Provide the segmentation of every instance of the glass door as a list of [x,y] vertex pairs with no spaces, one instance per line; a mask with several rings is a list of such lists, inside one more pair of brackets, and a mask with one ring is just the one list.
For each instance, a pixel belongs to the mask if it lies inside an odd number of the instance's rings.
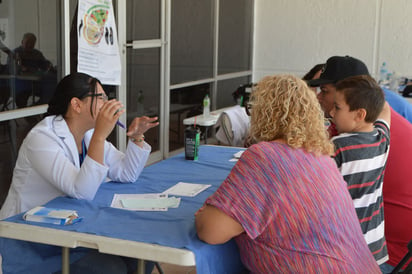
[[[145,134],[146,140],[152,147],[152,153],[149,162],[153,162],[162,159],[162,144],[161,133],[163,129],[162,118],[165,115],[162,107],[163,81],[163,58],[162,19],[162,0],[127,0],[125,13],[126,17],[125,25],[126,31],[124,44],[120,40],[120,47],[122,47],[125,54],[125,62],[126,66],[123,71],[125,72],[125,89],[120,89],[120,94],[123,94],[127,109],[127,124],[130,124],[133,119],[144,115],[151,117],[155,116],[159,117],[160,124],[158,127],[151,129]],[[121,100],[123,96],[118,96]]]
[[31,128],[42,119],[42,115],[47,111],[47,103],[51,96],[58,80],[64,72],[64,49],[62,42],[64,33],[62,23],[65,16],[61,13],[63,1],[49,0],[1,0],[0,5],[0,156],[0,206],[2,205],[10,186],[12,174],[20,145]]

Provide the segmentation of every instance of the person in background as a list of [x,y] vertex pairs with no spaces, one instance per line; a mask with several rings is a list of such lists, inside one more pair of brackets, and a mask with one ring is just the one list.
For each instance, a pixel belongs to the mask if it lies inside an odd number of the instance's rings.
[[275,270],[280,273],[379,273],[379,269],[363,238],[352,200],[347,190],[346,185],[333,160],[330,156],[333,151],[333,147],[324,128],[323,114],[315,95],[303,80],[291,75],[267,76],[260,81],[252,93],[251,134],[259,142],[246,150],[228,176],[215,193],[206,200],[204,206],[196,212],[195,220],[197,232],[200,239],[211,244],[220,244],[234,238],[239,248],[242,261],[251,273],[271,273]]
[[[17,69],[19,73],[29,72],[34,73],[32,72],[44,71],[48,70],[52,68],[51,62],[46,59],[43,54],[39,50],[35,49],[35,45],[37,40],[36,36],[32,33],[25,33],[22,38],[21,45],[13,50],[14,59],[15,58],[18,65]],[[12,61],[10,59],[9,63]]]
[[[0,107],[1,105],[0,111],[2,111],[7,110],[8,106],[7,105],[10,95],[9,79],[8,81],[7,76],[9,72],[7,64],[2,64],[1,59],[1,52],[8,54],[6,55],[11,54],[11,51],[2,43],[1,39],[0,40],[0,75],[6,75],[5,79],[0,79]],[[1,38],[1,36],[2,32],[0,29],[0,38]]]
[[[390,273],[408,251],[407,246],[408,242],[412,239],[412,230],[406,228],[412,227],[412,186],[406,178],[412,178],[412,170],[410,167],[409,162],[405,160],[405,155],[412,155],[412,146],[408,132],[412,132],[412,123],[407,120],[409,111],[412,113],[412,105],[400,96],[387,89],[383,88],[385,95],[385,100],[390,104],[391,118],[391,133],[390,148],[386,167],[383,188],[383,192],[385,228],[385,235],[389,257],[389,262],[380,265],[381,270],[385,273]],[[309,81],[309,85],[314,86],[320,86],[321,90],[318,96],[319,101],[325,113],[325,116],[330,117],[331,106],[333,106],[333,102],[336,89],[335,85],[338,81],[350,76],[363,75],[370,75],[366,66],[362,61],[355,58],[347,56],[343,57],[339,56],[333,56],[327,60],[325,70],[317,80]],[[332,136],[338,135],[332,122],[332,126],[328,130]]]
[[[333,108],[334,104],[334,98],[336,89],[335,86],[338,81],[346,78],[350,76],[369,74],[366,66],[360,61],[352,57],[348,56],[340,57],[342,56],[333,56],[328,59],[318,79],[309,80],[307,84],[311,87],[320,87],[320,91],[317,95],[319,102],[324,112],[325,118],[330,119],[330,112]],[[338,135],[334,124],[332,122],[328,130],[331,137]]]
[[[353,57],[347,56],[332,56],[327,61],[323,70],[318,79],[307,80],[310,87],[320,87],[320,91],[318,94],[318,99],[327,118],[330,118],[330,111],[332,110],[334,102],[334,96],[336,88],[335,86],[337,82],[351,76],[364,75],[369,75],[368,69],[362,61]],[[386,88],[382,88],[385,95],[385,99],[393,109],[406,119],[412,123],[412,105],[400,95]],[[338,133],[335,130],[331,129],[332,137]]]
[[[319,78],[322,71],[325,65],[326,64],[318,64],[313,67],[312,67],[310,71],[309,71],[303,76],[302,80],[306,81],[307,82],[310,80],[318,79]],[[317,87],[310,87],[311,89],[317,93]]]
[[348,189],[353,200],[365,239],[378,264],[383,264],[388,260],[388,256],[384,232],[384,217],[382,191],[385,166],[389,151],[390,133],[390,111],[389,106],[385,101],[384,94],[376,81],[368,75],[362,75],[345,78],[337,83],[334,103],[334,107],[330,113],[339,135],[332,138],[335,147],[334,160],[348,185]]
[[[29,32],[24,34],[20,46],[14,49],[8,56],[8,66],[11,74],[20,76],[21,77],[15,80],[15,89],[16,103],[17,107],[26,107],[28,99],[31,95],[39,96],[39,103],[47,104],[52,95],[57,82],[56,71],[51,62],[44,57],[43,53],[35,48],[37,39],[35,34]],[[27,80],[23,78],[27,76]]]
[[385,98],[386,100],[394,110],[411,123],[412,123],[412,104],[399,94],[395,92],[384,87],[382,87],[383,90],[385,94]]

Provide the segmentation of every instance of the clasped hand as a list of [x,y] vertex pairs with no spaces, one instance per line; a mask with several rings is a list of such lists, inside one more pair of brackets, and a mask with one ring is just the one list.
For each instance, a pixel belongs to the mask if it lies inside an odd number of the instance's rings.
[[121,115],[125,112],[124,105],[119,101],[113,99],[104,103],[101,107],[97,115],[96,119],[95,130],[95,134],[99,134],[102,138],[106,139],[112,131],[118,120]]

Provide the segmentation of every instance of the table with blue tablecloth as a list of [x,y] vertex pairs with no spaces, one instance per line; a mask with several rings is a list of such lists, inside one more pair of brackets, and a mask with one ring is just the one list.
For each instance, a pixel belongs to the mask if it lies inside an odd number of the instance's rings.
[[[183,265],[196,265],[196,273],[240,273],[243,268],[234,239],[222,245],[210,245],[198,240],[194,224],[194,213],[200,208],[207,197],[214,193],[234,165],[233,156],[240,148],[217,146],[201,146],[199,150],[199,161],[186,161],[183,154],[179,154],[145,168],[136,183],[128,184],[111,182],[102,184],[93,201],[78,200],[67,197],[60,197],[48,202],[45,206],[50,207],[76,210],[83,221],[71,225],[61,226],[23,221],[22,213],[0,222],[0,252],[3,258],[3,273],[49,273],[61,269],[61,253],[69,246],[71,262],[80,258],[91,248],[97,249],[101,252],[129,257]],[[170,208],[166,211],[129,211],[110,207],[114,194],[149,193],[161,193],[179,182],[187,182],[213,185],[194,197],[181,197],[179,208]]]

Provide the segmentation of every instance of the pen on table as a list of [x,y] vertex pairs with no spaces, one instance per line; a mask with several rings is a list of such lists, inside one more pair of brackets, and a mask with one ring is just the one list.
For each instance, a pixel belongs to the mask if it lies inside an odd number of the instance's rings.
[[117,120],[116,124],[120,127],[126,130],[127,129],[125,125],[121,122],[118,120]]

